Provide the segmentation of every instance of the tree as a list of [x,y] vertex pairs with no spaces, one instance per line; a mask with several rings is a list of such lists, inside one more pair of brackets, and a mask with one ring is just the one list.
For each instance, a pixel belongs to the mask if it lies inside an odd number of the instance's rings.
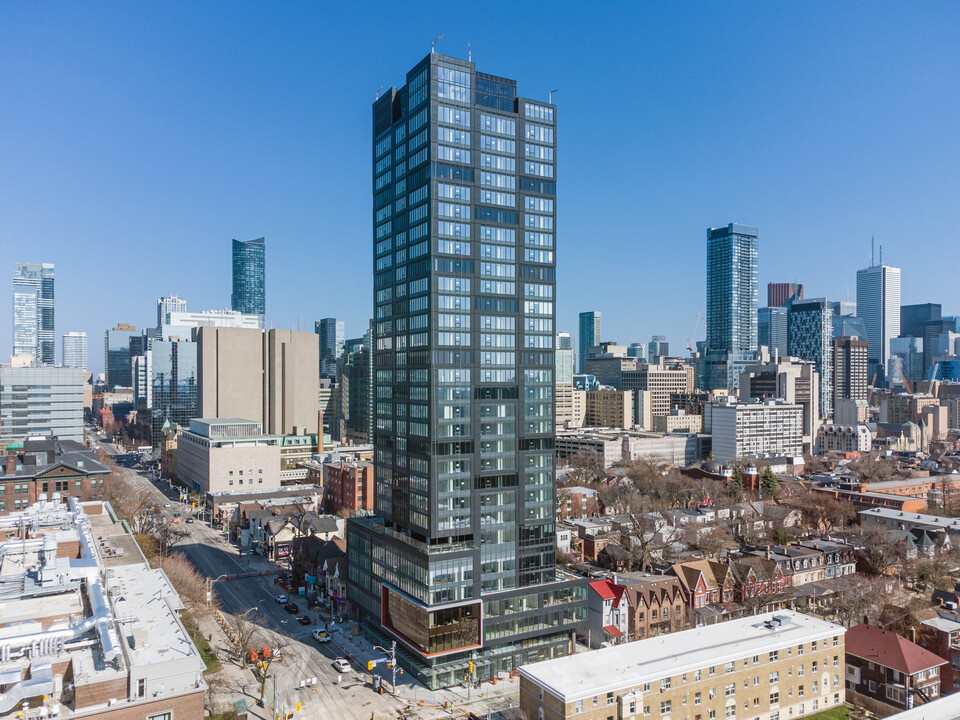
[[735,467],[733,473],[733,478],[727,489],[728,493],[735,502],[740,502],[744,495],[744,491],[742,471],[739,467]]
[[779,485],[775,475],[770,466],[766,466],[761,473],[760,480],[760,486],[762,493],[765,498],[775,499],[779,492]]
[[603,463],[600,457],[597,453],[590,452],[574,454],[567,459],[567,464],[569,471],[566,476],[568,482],[574,485],[581,485],[591,483],[603,475]]
[[624,521],[619,527],[619,545],[630,554],[631,570],[635,564],[642,570],[646,570],[652,557],[664,549],[669,543],[661,532],[669,523],[663,513],[665,509],[663,503],[655,499],[637,494],[631,501],[629,510],[625,515]]
[[160,522],[154,526],[154,533],[160,543],[161,557],[165,554],[169,554],[173,547],[189,536],[189,532],[175,523],[169,521]]
[[804,458],[804,473],[807,475],[816,475],[828,471],[830,468],[829,464],[820,456],[812,455],[806,455]]
[[254,644],[260,632],[261,624],[254,607],[243,613],[232,615],[226,615],[228,625],[235,639],[236,649],[239,655],[239,661],[242,668],[247,667],[247,652]]
[[719,559],[725,553],[736,549],[738,545],[728,529],[720,525],[701,530],[691,542],[691,546],[699,549],[705,557]]
[[880,610],[886,599],[889,580],[883,578],[866,576],[859,574],[852,574],[830,580],[832,594],[823,598],[823,602],[834,612],[838,621],[848,628],[863,621],[864,616],[878,617]]
[[201,575],[191,561],[183,554],[178,552],[160,559],[159,566],[167,576],[188,609],[206,606],[207,579]]
[[266,657],[259,656],[256,665],[256,669],[259,685],[259,697],[260,705],[265,707],[265,695],[266,683],[269,676],[269,671],[271,666],[278,656],[282,656],[283,651],[287,646],[287,642],[276,635],[267,639],[272,640],[272,646],[269,653],[266,653]]
[[889,575],[902,568],[907,558],[909,547],[906,537],[902,532],[892,531],[882,527],[875,527],[867,530],[860,540],[859,552],[864,561],[867,568],[872,575],[881,576]]
[[841,529],[856,516],[856,507],[849,501],[837,498],[827,492],[810,490],[789,500],[784,504],[799,511],[801,515],[801,521],[805,528],[812,532],[828,534],[837,529]]

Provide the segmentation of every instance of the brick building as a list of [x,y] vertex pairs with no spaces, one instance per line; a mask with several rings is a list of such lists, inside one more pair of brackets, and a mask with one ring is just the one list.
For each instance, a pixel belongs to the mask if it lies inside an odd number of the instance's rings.
[[628,575],[617,577],[617,582],[625,586],[631,605],[631,614],[629,630],[630,637],[639,640],[644,638],[684,630],[688,624],[688,607],[686,598],[679,578],[667,575]]
[[338,462],[323,463],[324,510],[331,513],[356,512],[360,510],[373,510],[373,463],[365,460],[342,460]]

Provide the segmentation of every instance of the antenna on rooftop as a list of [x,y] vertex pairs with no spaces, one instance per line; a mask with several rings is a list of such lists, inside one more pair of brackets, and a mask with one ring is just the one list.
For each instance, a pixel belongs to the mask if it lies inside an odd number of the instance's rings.
[[882,252],[882,238],[879,242],[879,263],[881,267],[883,265]]
[[382,85],[377,89],[376,94],[376,99],[379,99],[383,86]]
[[874,251],[875,241],[873,235],[871,238],[871,267],[875,267],[875,256]]
[[431,45],[431,53],[432,55],[435,51],[435,46],[440,39],[445,36],[442,34],[434,38]]
[[556,89],[549,91],[548,96],[548,103],[552,104],[552,95],[559,91]]
[[472,62],[472,54],[471,47],[470,43],[468,43],[468,61]]

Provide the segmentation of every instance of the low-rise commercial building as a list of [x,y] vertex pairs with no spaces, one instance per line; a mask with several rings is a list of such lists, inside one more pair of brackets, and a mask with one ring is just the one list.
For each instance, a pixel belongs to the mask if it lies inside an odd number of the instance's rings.
[[702,434],[669,434],[633,431],[616,428],[585,428],[574,431],[558,432],[556,439],[556,456],[563,458],[578,454],[596,453],[607,468],[622,460],[636,460],[642,458],[655,458],[671,464],[687,466],[710,453],[710,437]]
[[546,720],[593,720],[678,717],[779,719],[810,714],[840,705],[846,700],[843,682],[844,627],[788,610],[772,614],[764,614],[602,649],[588,655],[574,655],[520,667],[520,708],[528,717]]
[[660,415],[653,417],[653,431],[663,433],[698,433],[702,432],[703,426],[703,419],[701,415],[693,414],[688,414],[683,410],[675,410],[670,411],[669,415]]
[[177,466],[180,481],[193,490],[204,493],[229,490],[277,488],[281,486],[280,467],[280,437],[262,434],[262,423],[236,418],[201,418],[190,420],[190,431],[183,431],[178,441]]
[[13,717],[28,704],[30,717],[97,718],[176,718],[180,720],[201,720],[204,716],[205,664],[179,617],[184,606],[163,571],[149,567],[133,536],[117,521],[109,504],[100,502],[81,503],[72,497],[66,505],[55,500],[39,502],[25,512],[5,518],[0,555],[0,603],[3,607],[0,634],[0,717]]

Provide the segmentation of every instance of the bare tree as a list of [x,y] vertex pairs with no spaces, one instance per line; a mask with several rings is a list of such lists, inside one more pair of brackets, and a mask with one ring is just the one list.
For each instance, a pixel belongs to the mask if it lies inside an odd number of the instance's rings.
[[640,570],[646,570],[652,557],[664,549],[669,544],[661,532],[670,524],[664,513],[668,509],[660,499],[633,490],[626,498],[625,504],[627,509],[623,516],[618,532],[618,544],[630,553],[631,566],[638,565]]
[[278,636],[271,637],[272,642],[272,646],[267,653],[261,653],[256,664],[256,668],[259,685],[259,699],[261,706],[265,706],[265,690],[270,668],[277,658],[282,656],[284,650],[288,645],[287,641]]
[[692,541],[691,546],[699,549],[704,556],[708,558],[719,559],[726,552],[732,551],[739,546],[728,529],[720,524],[712,527],[700,529]]
[[174,546],[189,536],[189,532],[173,522],[166,521],[157,523],[154,527],[153,532],[159,541],[161,548],[161,557],[165,554],[169,554]]
[[849,501],[837,498],[827,492],[809,490],[794,498],[784,501],[783,505],[793,508],[799,511],[801,515],[801,521],[805,528],[815,533],[829,534],[835,530],[841,530],[856,517],[856,507]]
[[591,452],[575,454],[567,458],[567,464],[569,471],[566,476],[569,483],[575,485],[581,485],[593,482],[602,476],[604,468],[599,454]]
[[888,575],[902,568],[908,556],[909,546],[905,536],[899,532],[891,531],[885,528],[879,527],[868,529],[859,540],[859,552],[871,574],[879,576]]
[[239,659],[240,666],[244,668],[247,666],[247,653],[254,643],[260,632],[261,626],[254,607],[244,613],[232,615],[226,615],[229,628],[234,636]]
[[861,622],[865,616],[879,617],[879,612],[885,601],[889,580],[879,577],[866,576],[859,574],[852,574],[833,579],[830,583],[834,592],[822,601],[835,613],[838,621],[848,628]]
[[200,573],[189,559],[183,554],[178,552],[160,559],[159,566],[170,580],[182,600],[189,609],[206,606],[207,580]]

